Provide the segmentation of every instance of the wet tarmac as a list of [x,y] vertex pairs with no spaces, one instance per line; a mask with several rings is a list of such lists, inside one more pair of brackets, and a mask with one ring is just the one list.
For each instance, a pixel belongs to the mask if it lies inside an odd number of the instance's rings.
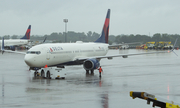
[[[137,99],[132,99],[129,95],[129,91],[134,91],[145,92],[153,94],[164,99],[170,100],[175,102],[180,103],[180,50],[175,50],[179,57],[172,53],[154,54],[145,55],[131,56],[127,58],[118,57],[111,60],[103,59],[101,61],[101,65],[104,71],[100,80],[98,72],[99,71],[95,71],[94,75],[86,75],[82,65],[78,66],[66,67],[67,74],[65,80],[58,80],[38,79],[31,77],[31,73],[28,69],[30,68],[24,63],[24,55],[6,53],[0,56],[0,108],[19,107],[34,108],[38,107],[47,108],[57,107],[66,108],[128,108],[152,108],[152,102],[151,105],[147,105],[145,100]],[[136,53],[147,52],[143,50],[137,50],[109,50],[109,55],[113,54],[122,53]]]

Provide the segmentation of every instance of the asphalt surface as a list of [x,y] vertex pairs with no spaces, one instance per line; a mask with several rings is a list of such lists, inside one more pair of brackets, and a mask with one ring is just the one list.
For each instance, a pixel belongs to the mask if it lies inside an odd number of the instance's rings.
[[[47,108],[57,107],[66,108],[128,108],[152,108],[152,102],[151,105],[147,105],[145,100],[137,99],[132,99],[129,95],[129,91],[134,91],[145,92],[153,94],[164,99],[169,100],[180,103],[180,61],[180,50],[175,50],[179,57],[172,53],[167,53],[155,54],[143,55],[131,56],[127,58],[117,57],[111,60],[103,59],[100,61],[103,71],[102,77],[100,80],[99,75],[97,69],[93,75],[86,75],[82,65],[78,66],[66,67],[65,72],[66,70],[67,75],[65,80],[58,80],[38,79],[31,76],[32,72],[28,71],[29,67],[25,64],[24,59],[24,55],[8,53],[0,54],[0,108],[19,107],[34,108],[38,107]],[[143,50],[133,50],[109,50],[108,55],[122,53],[136,53],[147,52]]]

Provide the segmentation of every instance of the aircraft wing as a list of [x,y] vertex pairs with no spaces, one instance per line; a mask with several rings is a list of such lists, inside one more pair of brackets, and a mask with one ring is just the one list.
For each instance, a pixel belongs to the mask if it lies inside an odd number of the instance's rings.
[[107,47],[113,47],[125,45],[135,44],[139,44],[143,42],[134,42],[132,43],[124,43],[120,44],[110,45]]
[[150,102],[154,102],[153,103],[152,107],[156,107],[155,106],[163,108],[180,108],[179,105],[174,105],[176,104],[172,101],[167,100],[163,99],[162,99],[155,97],[156,96],[145,92],[135,92],[131,91],[130,93],[130,97],[134,98],[132,99],[138,98],[142,99],[147,100],[147,104],[150,104]]
[[107,47],[112,47],[121,46],[125,44],[116,44],[114,45],[110,45]]
[[130,54],[118,54],[114,55],[100,56],[87,57],[83,57],[75,58],[75,61],[80,61],[85,60],[91,58],[101,59],[105,58],[109,59],[113,59],[113,57],[120,57],[127,58],[128,56],[141,55],[151,54],[164,53],[169,53],[173,51],[152,51],[154,52],[140,53],[136,53],[132,54],[134,53]]
[[21,54],[25,55],[27,53],[25,52],[14,51],[8,50],[2,50],[2,55],[4,52],[13,53]]
[[168,51],[156,51],[144,53],[140,53],[130,54],[118,54],[114,55],[100,56],[86,57],[79,57],[74,59],[74,61],[83,61],[87,59],[94,58],[99,59],[99,60],[104,58],[111,59],[114,57],[120,57],[127,58],[128,56],[139,55],[153,54],[162,53],[168,53],[172,52],[178,56],[174,51],[175,46],[178,39],[178,37],[175,42],[172,50]]

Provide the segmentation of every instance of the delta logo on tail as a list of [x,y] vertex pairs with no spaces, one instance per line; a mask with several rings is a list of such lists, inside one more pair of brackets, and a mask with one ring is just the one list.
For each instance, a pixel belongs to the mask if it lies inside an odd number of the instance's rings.
[[22,39],[26,39],[29,40],[30,38],[31,25],[30,24],[26,32],[24,37],[20,38]]
[[105,21],[102,32],[100,38],[98,38],[95,42],[103,43],[107,43],[108,44],[109,28],[110,18],[110,9],[108,9],[107,15]]

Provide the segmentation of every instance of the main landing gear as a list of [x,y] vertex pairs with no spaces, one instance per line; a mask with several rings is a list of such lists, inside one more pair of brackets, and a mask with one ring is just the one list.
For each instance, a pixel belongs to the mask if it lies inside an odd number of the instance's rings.
[[[90,70],[86,70],[86,75],[94,75],[94,70]],[[88,72],[90,71],[90,73]]]

